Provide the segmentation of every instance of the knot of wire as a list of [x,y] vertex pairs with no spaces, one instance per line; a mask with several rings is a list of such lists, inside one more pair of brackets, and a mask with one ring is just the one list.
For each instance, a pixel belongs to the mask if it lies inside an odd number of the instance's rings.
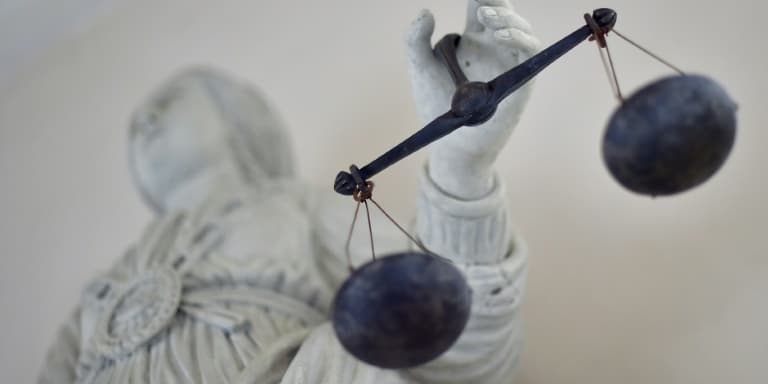
[[428,254],[450,262],[450,260],[444,258],[430,251],[424,246],[422,242],[408,232],[373,198],[374,182],[363,179],[357,166],[351,165],[350,172],[356,185],[352,195],[353,199],[357,202],[354,212],[352,222],[350,226],[345,246],[345,250],[347,265],[350,272],[354,271],[350,250],[351,242],[361,205],[365,207],[369,236],[370,246],[372,259],[376,261],[376,256],[370,211],[368,200],[414,244],[422,251]]
[[605,70],[614,95],[621,104],[625,101],[618,79],[613,59],[606,38],[608,33],[612,32],[630,44],[680,74],[681,75],[686,75],[681,69],[622,34],[614,28],[608,27],[604,28],[599,26],[591,14],[585,14],[584,18],[593,33],[589,40],[595,41]]

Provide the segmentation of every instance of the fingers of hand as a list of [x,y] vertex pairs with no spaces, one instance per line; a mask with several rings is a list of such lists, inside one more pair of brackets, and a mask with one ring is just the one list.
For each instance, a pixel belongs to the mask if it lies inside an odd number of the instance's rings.
[[480,7],[498,7],[508,9],[511,13],[514,10],[507,0],[468,0],[467,16],[467,20],[465,29],[465,33],[482,33],[486,28],[477,16]]
[[411,24],[408,35],[408,43],[421,43],[426,39],[430,39],[435,27],[435,22],[433,14],[428,9],[423,9],[418,14],[415,20]]
[[518,49],[520,53],[520,59],[526,59],[536,54],[539,50],[541,44],[539,40],[531,35],[518,29],[510,28],[500,29],[493,32],[494,38],[499,42]]
[[479,22],[484,26],[491,30],[510,29],[508,28],[517,29],[529,34],[532,33],[532,29],[529,23],[510,8],[489,6],[483,6],[478,8],[476,15]]
[[407,35],[407,44],[409,49],[409,53],[412,59],[417,60],[425,59],[432,56],[431,37],[434,31],[435,25],[434,15],[428,10],[421,10],[416,19],[412,22]]
[[506,8],[511,11],[514,9],[511,5],[508,0],[471,0],[469,1],[475,2],[480,6],[493,6]]
[[476,15],[480,6],[477,0],[468,0],[468,3],[466,16],[465,33],[478,33],[482,32],[485,28],[479,21]]

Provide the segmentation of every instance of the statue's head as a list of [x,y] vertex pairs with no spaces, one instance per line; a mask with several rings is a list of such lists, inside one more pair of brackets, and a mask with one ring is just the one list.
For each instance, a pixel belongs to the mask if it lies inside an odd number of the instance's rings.
[[290,140],[282,122],[261,94],[253,88],[215,70],[204,68],[194,68],[179,73],[157,89],[135,112],[131,122],[129,144],[130,161],[136,183],[150,205],[159,213],[174,207],[193,205],[218,189],[241,185],[257,186],[273,179],[293,177],[294,163]]

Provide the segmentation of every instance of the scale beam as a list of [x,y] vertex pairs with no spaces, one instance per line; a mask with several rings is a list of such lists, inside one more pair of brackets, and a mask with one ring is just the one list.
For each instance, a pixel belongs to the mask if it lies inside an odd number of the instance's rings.
[[[455,34],[446,35],[435,47],[435,54],[442,59],[456,86],[456,90],[451,103],[451,109],[405,140],[360,169],[356,176],[364,182],[390,166],[427,145],[464,126],[474,126],[484,123],[493,116],[499,103],[565,54],[590,37],[603,46],[605,34],[613,29],[618,15],[612,9],[602,8],[594,11],[592,15],[585,15],[587,24],[567,36],[524,62],[488,82],[469,81],[462,71],[457,61],[456,52],[461,37]],[[356,188],[365,188],[364,184],[357,183],[350,172],[342,171],[335,178],[334,188],[336,192],[345,195],[352,195]]]

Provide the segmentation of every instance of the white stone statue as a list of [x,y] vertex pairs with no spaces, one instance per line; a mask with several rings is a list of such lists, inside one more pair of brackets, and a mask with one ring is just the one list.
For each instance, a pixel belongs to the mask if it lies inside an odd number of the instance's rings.
[[[327,316],[335,290],[348,274],[344,251],[351,202],[326,188],[318,193],[294,179],[290,141],[279,118],[256,90],[211,69],[194,69],[183,72],[166,83],[136,111],[131,125],[130,150],[135,180],[158,216],[135,244],[110,270],[87,284],[80,303],[53,343],[40,378],[40,383],[328,383],[510,383],[521,351],[520,303],[525,281],[526,252],[520,240],[513,236],[507,223],[502,181],[491,171],[494,160],[518,120],[529,93],[527,86],[501,105],[496,117],[479,128],[459,130],[433,145],[429,164],[423,169],[415,233],[429,249],[455,262],[474,291],[470,321],[457,343],[437,360],[410,370],[384,370],[359,362],[339,345]],[[457,55],[470,79],[486,80],[535,53],[538,45],[525,21],[503,0],[469,0],[469,18]],[[433,58],[430,41],[435,19],[424,11],[412,25],[408,40],[412,80],[420,115],[427,121],[448,108],[452,84],[445,69]],[[376,234],[378,251],[402,251],[408,247],[407,239],[396,231]],[[393,226],[373,224],[377,232]],[[365,256],[367,247],[352,251]]]

